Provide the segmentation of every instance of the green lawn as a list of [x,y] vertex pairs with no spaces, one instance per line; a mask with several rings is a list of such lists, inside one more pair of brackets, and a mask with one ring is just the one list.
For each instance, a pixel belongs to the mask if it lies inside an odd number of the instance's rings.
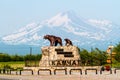
[[0,68],[1,68],[6,65],[7,65],[13,68],[24,67],[24,62],[20,62],[16,61],[17,62],[0,62]]

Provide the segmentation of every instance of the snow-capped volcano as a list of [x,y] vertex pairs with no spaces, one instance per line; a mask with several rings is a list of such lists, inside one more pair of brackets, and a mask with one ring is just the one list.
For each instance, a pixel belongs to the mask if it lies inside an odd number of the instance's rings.
[[39,28],[40,30],[40,25],[39,25],[35,23],[30,23],[32,24],[28,24],[27,26],[20,29],[14,33],[6,36],[1,39],[6,43],[13,44],[17,44],[24,43],[34,40],[38,40],[42,37],[38,36],[37,32]]
[[20,44],[35,45],[39,45],[41,46],[45,45],[49,45],[48,41],[44,40],[43,37],[44,35],[49,34],[58,36],[62,38],[62,39],[67,38],[71,39],[73,43],[74,44],[78,46],[96,46],[94,47],[100,46],[102,47],[106,45],[107,46],[106,44],[112,41],[118,41],[120,40],[117,35],[115,39],[115,37],[116,33],[118,36],[118,32],[120,32],[119,27],[116,26],[112,24],[112,22],[105,20],[101,21],[101,20],[90,19],[86,20],[80,17],[73,12],[68,11],[68,12],[59,13],[55,16],[51,18],[38,23],[33,23],[29,24],[22,28],[17,31],[16,31],[12,34],[2,37],[2,41],[5,43],[10,44]]

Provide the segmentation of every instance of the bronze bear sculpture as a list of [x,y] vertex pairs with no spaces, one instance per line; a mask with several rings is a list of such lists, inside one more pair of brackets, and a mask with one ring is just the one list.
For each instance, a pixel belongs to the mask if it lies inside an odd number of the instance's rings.
[[62,39],[59,37],[57,37],[53,35],[46,35],[45,34],[44,39],[48,39],[50,42],[50,46],[57,46],[57,44],[61,44],[59,45],[62,46]]
[[66,43],[65,45],[73,45],[71,40],[66,38],[67,39],[64,39]]

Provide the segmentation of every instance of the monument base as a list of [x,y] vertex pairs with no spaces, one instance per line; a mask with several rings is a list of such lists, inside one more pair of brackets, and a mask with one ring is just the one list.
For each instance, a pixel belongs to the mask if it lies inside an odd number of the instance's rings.
[[74,46],[68,45],[70,46],[50,46],[42,47],[42,57],[39,63],[39,66],[41,67],[45,66],[43,67],[65,67],[69,66],[67,67],[80,66],[81,65],[81,61],[79,49],[75,46]]

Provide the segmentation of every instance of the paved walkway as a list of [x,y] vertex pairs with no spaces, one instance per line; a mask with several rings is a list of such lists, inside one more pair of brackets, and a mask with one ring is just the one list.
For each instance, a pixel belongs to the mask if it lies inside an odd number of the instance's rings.
[[77,73],[73,73],[72,75],[67,74],[69,75],[65,75],[64,73],[59,73],[55,75],[50,75],[46,73],[42,73],[39,75],[29,75],[31,74],[27,75],[26,74],[18,75],[13,75],[15,74],[12,75],[0,74],[0,80],[120,80],[120,72],[119,72],[116,74],[112,73],[114,74],[110,74],[109,72],[105,72],[102,74],[95,74],[95,72],[90,72],[86,75],[83,73],[81,76],[80,74],[76,72]]

